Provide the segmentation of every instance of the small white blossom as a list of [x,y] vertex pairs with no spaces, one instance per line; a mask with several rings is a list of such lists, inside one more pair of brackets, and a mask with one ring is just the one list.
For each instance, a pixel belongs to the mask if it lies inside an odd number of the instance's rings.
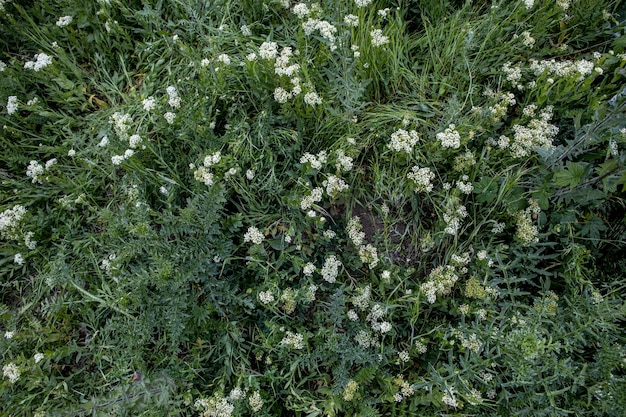
[[375,29],[370,32],[372,46],[377,47],[379,47],[389,43],[389,37],[384,35],[382,29]]
[[263,234],[260,230],[253,226],[250,226],[244,236],[244,242],[251,242],[254,244],[260,244],[263,242],[265,238]]
[[326,258],[323,266],[321,270],[321,273],[324,280],[330,283],[335,283],[338,275],[339,268],[342,264],[334,255],[330,255],[330,256]]
[[259,297],[260,301],[264,304],[269,304],[275,301],[275,299],[273,295],[270,291],[264,291],[259,293]]
[[73,19],[73,17],[68,15],[69,16],[66,16],[60,17],[56,23],[57,26],[61,28],[68,26],[72,21]]
[[447,148],[451,148],[458,149],[460,146],[460,135],[455,129],[455,125],[450,123],[449,127],[444,130],[444,132],[437,133],[436,137],[441,143],[442,147]]
[[3,366],[3,373],[4,377],[8,378],[11,383],[14,384],[19,378],[21,374],[19,368],[16,364],[12,363],[9,363]]
[[40,361],[44,359],[44,357],[45,357],[43,353],[37,353],[34,355],[34,359],[35,363],[39,363]]
[[308,105],[315,107],[317,105],[318,105],[322,104],[322,100],[316,92],[309,92],[305,94],[304,98],[304,102]]
[[354,27],[358,27],[359,20],[357,15],[349,14],[345,16],[344,17],[344,23],[345,23],[349,26]]
[[12,339],[14,337],[15,333],[14,331],[6,331],[4,335],[5,338],[8,339]]
[[6,108],[8,115],[11,115],[15,113],[18,109],[18,105],[17,96],[9,96],[7,102]]
[[248,169],[246,172],[246,177],[249,181],[250,180],[254,179],[255,175],[255,171],[251,169]]
[[14,263],[18,264],[19,265],[23,265],[25,262],[22,254],[20,253],[18,253],[14,255]]
[[176,114],[171,112],[165,112],[163,116],[166,120],[168,124],[173,124],[176,117]]
[[143,100],[142,99],[142,104],[145,111],[149,111],[153,110],[156,106],[156,99],[153,97],[151,96],[147,98]]
[[29,61],[24,64],[24,69],[31,69],[37,72],[42,69],[52,64],[52,57],[44,53],[34,55],[34,61]]

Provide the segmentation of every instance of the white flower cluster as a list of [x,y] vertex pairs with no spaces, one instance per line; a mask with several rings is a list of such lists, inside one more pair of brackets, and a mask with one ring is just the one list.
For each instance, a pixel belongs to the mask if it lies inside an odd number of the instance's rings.
[[[442,398],[442,402],[449,406],[453,408],[457,408],[460,406],[459,405],[455,397],[453,392],[446,390],[443,395]],[[534,0],[530,0],[531,5]],[[528,3],[530,1],[528,0],[524,0]],[[531,6],[532,9],[532,4]]]
[[194,406],[197,409],[203,409],[202,416],[221,417],[230,417],[234,410],[234,405],[225,398],[220,394],[214,394],[211,398],[207,399],[199,399],[195,401]]
[[353,400],[355,394],[358,390],[359,386],[357,382],[353,380],[349,380],[349,381],[346,386],[343,393],[343,398],[345,401],[349,401]]
[[44,171],[44,166],[42,165],[38,162],[34,160],[31,160],[28,166],[26,171],[26,175],[31,178],[33,183],[38,182],[40,182],[40,176],[43,175]]
[[33,358],[36,364],[37,363],[38,363],[44,359],[45,355],[42,353],[36,353]]
[[298,333],[294,333],[288,330],[285,337],[281,340],[280,345],[291,347],[293,349],[300,350],[304,348],[304,339],[302,335]]
[[253,412],[258,412],[262,409],[264,402],[261,397],[260,392],[257,390],[249,397],[248,402]]
[[540,113],[539,118],[531,120],[527,126],[517,125],[513,125],[514,137],[513,141],[510,145],[511,153],[514,158],[520,158],[527,157],[534,148],[538,148],[553,149],[552,139],[555,137],[559,130],[557,127],[549,123],[552,117],[552,107],[548,107]]
[[367,6],[372,3],[373,0],[354,0],[357,7],[362,8]]
[[37,72],[42,69],[52,64],[52,57],[44,53],[40,53],[35,55],[33,61],[27,61],[24,65],[24,69],[31,69]]
[[320,105],[322,104],[322,100],[320,96],[315,92],[309,92],[304,95],[304,102],[308,105],[315,107],[316,105]]
[[335,283],[338,275],[339,269],[342,265],[341,261],[337,259],[335,255],[331,255],[326,258],[323,266],[320,272],[324,280],[330,283]]
[[389,37],[384,35],[382,29],[375,29],[370,32],[370,34],[372,46],[376,47],[380,47],[388,43],[389,43]]
[[277,55],[278,51],[278,46],[276,42],[264,42],[260,45],[259,50],[259,54],[262,59],[268,60],[275,59]]
[[582,59],[577,61],[570,61],[566,60],[562,61],[557,61],[553,59],[539,61],[532,59],[530,61],[530,68],[537,77],[543,74],[565,78],[566,77],[575,77],[577,81],[582,81],[587,76],[591,75],[594,71],[594,62]]
[[321,169],[323,165],[327,162],[327,152],[323,150],[316,155],[313,155],[309,153],[305,153],[300,159],[300,163],[303,164],[309,163],[312,168],[317,170]]
[[327,195],[331,198],[335,198],[339,194],[345,190],[349,189],[349,185],[341,178],[334,175],[329,175],[326,180],[323,181],[322,186],[326,187],[326,191]]
[[362,226],[358,216],[354,216],[349,221],[346,228],[346,232],[353,245],[357,247],[359,255],[361,261],[368,264],[369,268],[372,269],[377,265],[379,260],[376,247],[370,244],[365,245],[365,234],[362,230]]
[[351,14],[347,14],[349,15],[344,16],[344,23],[352,27],[358,27],[359,21],[358,16]]
[[129,131],[133,122],[131,116],[125,113],[116,112],[110,117],[109,121],[113,126],[114,131],[120,140],[124,141],[128,139],[129,135]]
[[375,304],[372,308],[366,319],[370,324],[373,331],[378,332],[382,334],[389,332],[392,328],[392,324],[390,322],[386,321],[379,322],[380,319],[383,318],[386,312],[383,306],[379,304]]
[[337,170],[341,172],[342,171],[347,172],[352,170],[353,166],[353,158],[349,157],[350,156],[345,155],[344,151],[340,150],[335,151],[336,157],[335,165]]
[[310,11],[308,7],[305,3],[299,3],[293,6],[292,13],[295,14],[298,18],[302,19],[306,17],[310,14]]
[[201,182],[210,187],[214,184],[214,175],[209,168],[220,162],[221,158],[221,152],[217,150],[214,154],[206,156],[203,161],[203,165],[197,169],[194,173],[194,177],[197,181]]
[[227,66],[231,64],[231,59],[229,55],[225,54],[221,54],[216,57],[217,62],[224,64],[226,66]]
[[163,114],[163,116],[166,120],[168,124],[173,124],[176,117],[176,114],[172,112],[167,112]]
[[56,27],[57,26],[61,28],[68,26],[72,21],[73,19],[73,17],[69,15],[67,16],[60,17],[56,23]]
[[169,97],[168,103],[171,107],[175,108],[179,108],[181,103],[181,99],[176,88],[172,86],[167,86],[166,91]]
[[534,0],[523,0],[523,2],[526,8],[526,10],[531,10],[534,6]]
[[469,178],[467,175],[463,175],[461,180],[456,181],[456,187],[463,193],[468,195],[471,194],[474,188],[471,182],[469,182]]
[[455,125],[450,123],[449,127],[444,130],[444,132],[440,132],[436,134],[436,138],[440,141],[442,146],[445,148],[451,148],[458,149],[460,146],[460,134],[455,129]]
[[148,112],[156,108],[157,103],[155,98],[152,96],[150,96],[143,100],[142,101],[143,109]]
[[539,241],[538,236],[538,228],[533,221],[541,211],[536,200],[529,199],[529,207],[522,211],[517,212],[515,216],[517,223],[517,227],[515,237],[522,242],[523,245],[529,245],[533,243],[537,243]]
[[337,28],[333,25],[327,21],[310,18],[307,21],[302,23],[302,27],[306,35],[310,35],[317,30],[323,38],[325,38],[329,42],[331,51],[336,49],[336,44],[335,46]]
[[428,277],[428,281],[422,284],[420,287],[421,292],[425,294],[428,302],[432,304],[436,301],[437,295],[444,296],[450,293],[454,285],[459,279],[458,275],[456,273],[456,269],[452,266],[448,265],[446,266],[439,266],[432,270]]
[[444,220],[446,224],[446,228],[444,230],[445,233],[453,235],[457,234],[461,226],[462,219],[468,216],[467,210],[465,206],[460,206],[455,210],[448,210],[444,215]]
[[377,265],[379,260],[376,247],[370,244],[366,244],[368,245],[363,245],[358,248],[359,252],[359,256],[361,261],[368,264],[369,269],[373,269]]
[[409,154],[413,152],[413,148],[418,141],[419,141],[419,137],[416,131],[411,129],[410,133],[403,129],[399,129],[391,135],[391,141],[387,146],[391,149],[397,152],[403,151]]
[[322,200],[323,190],[321,187],[315,187],[308,196],[304,197],[300,204],[300,206],[302,210],[306,210],[310,209],[313,205],[313,204]]
[[269,304],[275,301],[275,299],[271,291],[264,291],[259,293],[259,300],[264,304]]
[[17,111],[18,107],[17,96],[9,96],[7,102],[6,108],[8,115],[12,115],[13,114]]
[[135,152],[131,149],[127,149],[124,153],[125,154],[117,155],[112,155],[111,160],[113,165],[119,165],[124,161],[128,159],[133,156]]
[[2,61],[0,61],[0,72],[4,72],[5,71],[7,67],[6,63],[5,63]]
[[260,230],[253,226],[250,226],[247,231],[244,235],[244,242],[251,242],[254,244],[261,244],[264,240],[265,239],[264,235]]
[[[510,93],[503,93],[498,96],[498,102],[492,106],[489,107],[493,122],[496,123],[500,121],[507,113],[509,107],[515,105],[516,103],[514,94],[509,92]],[[518,89],[523,86],[518,85]]]
[[407,178],[411,180],[415,183],[415,192],[430,192],[433,188],[433,184],[430,182],[435,178],[435,174],[427,167],[420,168],[418,165],[412,167],[411,172],[407,173]]
[[360,220],[358,216],[353,216],[349,221],[347,225],[346,230],[351,241],[356,247],[361,246],[364,242],[366,235],[362,230],[362,226]]
[[9,379],[9,381],[13,384],[18,380],[21,374],[21,372],[18,366],[14,363],[9,363],[3,366],[3,373],[4,377]]
[[102,259],[100,263],[100,269],[104,270],[106,274],[110,275],[111,273],[115,271],[116,267],[117,266],[113,263],[117,260],[117,255],[114,253],[110,253],[107,258]]
[[353,305],[362,311],[365,311],[369,307],[371,300],[371,291],[370,284],[364,287],[357,290],[358,295],[354,296],[351,301]]

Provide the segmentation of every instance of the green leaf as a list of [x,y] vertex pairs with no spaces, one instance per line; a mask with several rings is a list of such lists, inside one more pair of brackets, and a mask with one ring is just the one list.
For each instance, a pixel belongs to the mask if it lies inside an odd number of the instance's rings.
[[568,162],[567,167],[564,169],[556,172],[554,176],[554,181],[555,185],[563,187],[568,186],[570,190],[576,187],[581,181],[585,173],[586,168],[588,165],[588,163],[576,162]]

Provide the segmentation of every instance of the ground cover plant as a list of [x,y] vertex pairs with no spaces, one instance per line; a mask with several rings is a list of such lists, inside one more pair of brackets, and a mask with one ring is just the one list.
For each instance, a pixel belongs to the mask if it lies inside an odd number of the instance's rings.
[[625,271],[626,229],[626,6],[612,0],[387,0],[292,2],[288,0],[54,1],[0,0],[0,367],[0,414],[8,416],[238,416],[242,415],[347,416],[622,416],[626,405]]

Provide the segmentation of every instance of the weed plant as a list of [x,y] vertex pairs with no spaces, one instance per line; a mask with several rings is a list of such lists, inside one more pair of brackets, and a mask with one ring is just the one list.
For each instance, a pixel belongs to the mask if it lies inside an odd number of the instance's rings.
[[626,6],[614,0],[362,0],[294,2],[288,0],[54,1],[0,0],[0,364],[0,414],[6,416],[362,416],[622,416],[626,408],[625,263],[626,237]]

